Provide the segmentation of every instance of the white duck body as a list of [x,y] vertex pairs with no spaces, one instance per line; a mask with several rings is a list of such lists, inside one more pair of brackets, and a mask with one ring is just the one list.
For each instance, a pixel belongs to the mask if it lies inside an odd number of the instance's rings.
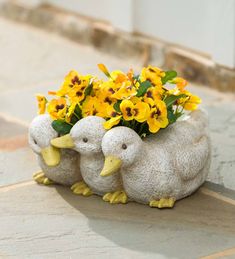
[[[204,112],[198,110],[191,113],[187,120],[177,122],[155,135],[151,135],[142,141],[139,137],[133,130],[122,127],[118,127],[107,133],[103,140],[102,147],[105,155],[111,155],[119,157],[123,162],[121,170],[122,178],[124,189],[130,199],[141,203],[148,204],[154,200],[167,199],[172,198],[176,200],[186,197],[195,191],[205,180],[209,171],[211,150],[208,132],[207,117]],[[135,155],[126,153],[124,158],[120,151],[114,147],[120,146],[121,134],[127,134],[122,141],[127,141],[127,151],[133,152],[134,149]],[[131,143],[131,140],[137,143]]]
[[[88,186],[94,194],[102,195],[120,190],[122,189],[121,176],[117,174],[107,177],[100,176],[100,173],[103,167],[104,161],[104,156],[102,152],[101,145],[102,139],[106,131],[103,126],[103,123],[106,121],[102,118],[97,116],[89,116],[80,120],[75,124],[71,130],[69,135],[64,137],[67,139],[70,138],[69,143],[73,142],[73,149],[80,153],[80,170],[82,177],[84,181]],[[66,148],[68,142],[64,141],[62,136],[61,138],[54,139],[51,143],[56,147],[62,148]]]
[[53,166],[48,166],[44,161],[44,160],[40,154],[38,157],[38,162],[40,167],[44,173],[46,177],[47,177],[54,182],[63,185],[67,186],[71,186],[82,179],[80,172],[79,165],[79,154],[75,151],[69,149],[65,149],[60,151],[61,155],[60,161],[58,165],[51,167]]
[[[58,136],[58,133],[53,129],[51,125],[52,121],[49,115],[40,115],[36,117],[31,123],[29,129],[29,143],[33,151],[37,154],[38,158],[38,162],[41,169],[45,176],[54,182],[64,185],[68,185],[70,186],[76,182],[81,180],[81,176],[79,168],[79,154],[72,150],[68,149],[60,151],[56,149],[51,146],[50,141],[54,138]],[[58,160],[53,164],[49,164],[45,158],[42,154],[45,149],[56,151],[58,155]]]

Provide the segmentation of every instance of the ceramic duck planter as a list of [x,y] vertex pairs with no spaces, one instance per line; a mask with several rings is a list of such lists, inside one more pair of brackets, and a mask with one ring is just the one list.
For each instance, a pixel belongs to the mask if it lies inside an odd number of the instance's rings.
[[77,151],[80,155],[80,169],[83,181],[77,183],[72,186],[72,191],[76,194],[87,196],[94,194],[101,195],[105,201],[112,203],[127,203],[127,197],[125,193],[122,189],[121,178],[119,174],[113,175],[105,178],[100,175],[102,169],[104,164],[104,157],[101,146],[103,136],[105,135],[106,131],[103,126],[103,123],[106,121],[102,118],[97,116],[89,116],[80,120],[74,125],[69,134],[52,140],[51,143],[54,147],[61,148],[72,148]]
[[51,124],[52,122],[49,115],[38,115],[31,123],[29,129],[29,144],[32,149],[38,156],[38,160],[40,167],[42,171],[35,173],[33,177],[36,182],[47,185],[54,183],[58,183],[64,185],[70,186],[77,182],[81,180],[81,175],[79,169],[79,155],[77,152],[68,149],[64,150],[60,150],[50,145],[50,141],[54,138],[58,137],[58,133],[52,128]]
[[155,135],[151,135],[143,140],[132,129],[125,127],[116,127],[108,131],[104,136],[102,142],[102,149],[105,156],[105,163],[101,175],[108,178],[116,172],[119,167],[124,189],[129,199],[144,204],[148,204],[152,207],[164,208],[165,207],[173,207],[176,200],[181,199],[193,193],[205,180],[208,174],[210,163],[211,150],[208,132],[208,121],[207,116],[202,110],[197,110],[192,112],[186,120],[178,121]]

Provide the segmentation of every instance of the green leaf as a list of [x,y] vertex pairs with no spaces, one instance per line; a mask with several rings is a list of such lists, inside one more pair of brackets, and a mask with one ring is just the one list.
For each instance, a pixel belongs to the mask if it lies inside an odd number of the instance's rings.
[[72,127],[73,126],[69,124],[64,121],[58,120],[54,120],[52,123],[52,128],[53,126],[54,130],[58,132],[59,134],[64,135],[69,133]]
[[119,113],[120,111],[121,113],[120,106],[121,100],[117,101],[113,106],[113,107],[115,110],[115,111]]
[[85,90],[85,94],[84,92],[85,96],[85,97],[89,95],[90,95],[91,92],[93,88],[93,84],[91,82]]
[[75,108],[74,112],[81,120],[82,116],[82,111],[79,105],[77,104]]
[[153,86],[152,85],[150,81],[146,80],[146,81],[140,83],[139,90],[138,88],[137,95],[135,96],[139,97],[143,96],[147,91],[149,87]]
[[177,119],[176,113],[175,115],[173,108],[172,110],[172,107],[170,107],[167,111],[167,115],[169,123],[170,124],[174,123]]
[[170,95],[165,98],[164,101],[166,104],[167,108],[174,104],[176,100],[180,99],[181,98],[186,97],[186,96],[185,94],[181,94],[179,95]]
[[173,70],[169,71],[167,71],[166,70],[165,75],[161,80],[163,85],[168,82],[168,81],[173,79],[177,76],[177,72]]

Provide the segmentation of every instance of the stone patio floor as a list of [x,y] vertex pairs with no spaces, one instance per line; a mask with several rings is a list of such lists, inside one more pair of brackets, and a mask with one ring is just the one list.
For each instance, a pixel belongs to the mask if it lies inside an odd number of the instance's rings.
[[46,94],[48,90],[52,90],[58,88],[65,74],[70,70],[74,68],[83,73],[98,73],[96,63],[104,63],[111,69],[122,69],[126,70],[134,64],[136,69],[141,65],[135,60],[121,60],[98,52],[89,47],[76,44],[58,36],[24,25],[11,22],[0,18],[0,55],[1,59],[0,80],[0,213],[0,258],[137,258],[235,258],[235,191],[235,133],[235,96],[231,94],[225,94],[217,92],[202,86],[190,86],[191,90],[201,96],[203,100],[203,107],[209,112],[213,149],[213,160],[207,183],[192,196],[177,203],[173,210],[158,210],[134,203],[130,203],[126,205],[111,205],[104,202],[97,195],[87,198],[73,195],[68,188],[57,186],[46,187],[35,184],[32,180],[32,173],[38,170],[36,158],[27,145],[27,127],[29,123],[36,114],[36,104],[34,94],[39,92]]

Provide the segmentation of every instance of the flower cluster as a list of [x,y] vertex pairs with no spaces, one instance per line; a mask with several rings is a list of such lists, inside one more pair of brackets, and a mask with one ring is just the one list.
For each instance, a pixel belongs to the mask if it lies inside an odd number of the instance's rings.
[[132,128],[142,137],[156,132],[174,122],[183,114],[185,110],[195,110],[201,101],[199,97],[194,95],[185,89],[187,84],[186,80],[177,76],[176,71],[165,71],[153,66],[144,67],[139,75],[135,75],[131,68],[127,73],[117,70],[110,72],[102,63],[97,66],[107,76],[106,80],[101,79],[91,75],[82,75],[73,70],[68,74],[59,90],[55,92],[48,92],[56,97],[49,101],[42,95],[37,95],[39,114],[43,114],[47,110],[53,120],[52,125],[56,131],[62,134],[68,133],[73,125],[79,120],[84,117],[92,115],[103,117],[106,121],[104,124],[105,129],[109,129],[115,126],[120,125]]

